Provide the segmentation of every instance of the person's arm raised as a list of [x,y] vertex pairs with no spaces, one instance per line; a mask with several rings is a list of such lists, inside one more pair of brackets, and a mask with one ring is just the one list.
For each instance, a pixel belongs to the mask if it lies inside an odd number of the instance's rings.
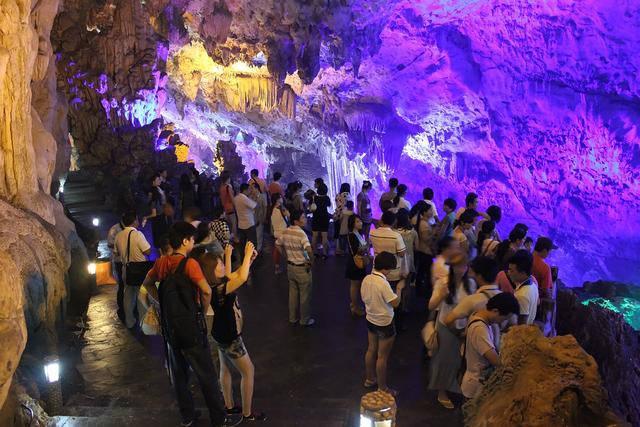
[[243,284],[247,281],[249,275],[249,271],[251,264],[255,258],[255,248],[252,242],[248,241],[245,247],[245,252],[244,256],[243,261],[239,269],[232,273],[228,276],[229,280],[227,286],[226,293],[228,294],[233,292],[237,289]]

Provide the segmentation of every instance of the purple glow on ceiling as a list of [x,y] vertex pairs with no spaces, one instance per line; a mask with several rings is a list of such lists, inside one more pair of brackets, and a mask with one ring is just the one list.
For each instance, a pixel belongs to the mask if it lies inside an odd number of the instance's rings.
[[[252,137],[249,144],[238,143],[238,151],[248,167],[266,162],[285,173],[285,181],[298,177],[309,183],[317,176],[325,176],[334,195],[341,182],[350,182],[355,195],[363,179],[374,182],[373,206],[392,175],[409,186],[409,200],[420,200],[422,187],[433,187],[439,210],[445,197],[453,197],[462,205],[466,191],[478,192],[482,210],[494,203],[504,208],[504,219],[498,227],[505,237],[515,222],[530,224],[532,236],[549,235],[562,247],[552,255],[551,262],[560,266],[561,277],[572,286],[601,277],[640,283],[640,154],[640,81],[636,76],[640,66],[640,33],[636,27],[640,14],[640,4],[606,1],[529,2],[522,0],[486,0],[468,1],[406,0],[389,4],[395,9],[379,36],[379,51],[362,58],[356,78],[350,65],[335,70],[326,62],[315,80],[299,94],[299,111],[321,110],[323,120],[338,117],[347,129],[302,130],[281,118],[267,120],[274,123],[258,125],[237,115],[214,114],[197,120],[211,122],[211,126],[199,123],[195,131],[182,117],[171,118],[187,132],[195,155],[226,132],[239,128]],[[299,120],[306,125],[308,115]]]

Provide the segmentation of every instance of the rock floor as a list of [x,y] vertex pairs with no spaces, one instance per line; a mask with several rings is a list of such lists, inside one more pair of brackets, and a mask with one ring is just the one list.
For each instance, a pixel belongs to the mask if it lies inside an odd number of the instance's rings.
[[[269,253],[255,263],[252,284],[241,289],[239,296],[245,319],[244,340],[256,368],[254,408],[267,414],[270,420],[260,425],[285,427],[292,426],[357,426],[359,418],[359,400],[367,391],[361,386],[364,379],[364,354],[366,347],[366,327],[363,319],[352,318],[348,309],[348,286],[343,274],[345,258],[330,257],[327,261],[317,260],[314,269],[313,308],[318,324],[309,329],[289,326],[287,321],[288,293],[286,276],[274,276]],[[115,286],[100,286],[89,307],[87,329],[77,355],[76,369],[81,379],[81,387],[66,397],[63,414],[57,418],[57,426],[176,426],[180,424],[178,413],[164,366],[162,339],[129,332],[115,316]],[[427,367],[422,363],[420,329],[424,321],[420,301],[416,301],[408,320],[409,329],[397,337],[389,366],[389,384],[398,390],[398,426],[462,426],[461,410],[447,411],[435,402],[435,393],[426,391]],[[239,375],[236,375],[234,389],[239,403]],[[204,407],[198,388],[194,388],[198,406]]]

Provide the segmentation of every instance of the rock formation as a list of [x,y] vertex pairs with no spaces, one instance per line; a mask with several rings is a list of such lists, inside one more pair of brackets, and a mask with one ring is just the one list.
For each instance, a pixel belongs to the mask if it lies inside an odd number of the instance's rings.
[[503,338],[500,353],[502,365],[491,375],[480,395],[464,405],[466,426],[507,426],[511,425],[526,426],[586,426],[623,425],[607,407],[606,393],[600,384],[597,364],[591,356],[586,353],[570,335],[546,339],[537,327],[531,326],[518,326],[511,329]]
[[0,340],[0,404],[4,403],[13,375],[29,337],[29,345],[38,357],[55,349],[56,326],[65,310],[71,286],[85,287],[89,285],[74,273],[79,268],[85,271],[87,255],[77,237],[73,225],[63,214],[61,205],[48,194],[53,180],[57,180],[68,163],[65,99],[57,94],[55,83],[55,69],[49,35],[58,7],[58,0],[44,0],[33,3],[22,0],[11,0],[3,3],[0,18],[0,162]]
[[593,303],[587,306],[582,305],[573,292],[561,290],[558,294],[557,309],[557,330],[559,334],[572,334],[579,344],[596,360],[603,383],[608,392],[608,401],[610,406],[624,419],[636,426],[640,424],[640,334],[631,327],[624,319],[622,315],[603,308]]

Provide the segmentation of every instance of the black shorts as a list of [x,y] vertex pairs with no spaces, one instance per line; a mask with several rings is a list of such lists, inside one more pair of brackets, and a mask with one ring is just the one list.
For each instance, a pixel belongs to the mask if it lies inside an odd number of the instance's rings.
[[379,338],[384,339],[393,337],[396,333],[394,324],[393,320],[389,325],[383,326],[379,326],[372,323],[367,320],[366,322],[368,331],[377,335]]

